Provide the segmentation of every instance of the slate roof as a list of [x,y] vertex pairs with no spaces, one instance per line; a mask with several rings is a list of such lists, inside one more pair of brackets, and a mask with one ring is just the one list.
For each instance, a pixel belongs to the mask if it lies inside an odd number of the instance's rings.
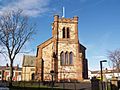
[[23,60],[23,62],[22,66],[33,67],[35,66],[35,61],[36,57],[35,56],[25,55],[24,55]]
[[[0,66],[0,70],[10,70],[10,67],[8,66]],[[13,70],[21,70],[23,69],[17,66],[13,66]]]
[[52,37],[48,39],[37,46],[38,47],[42,45],[43,44],[44,44],[49,41],[53,39],[53,37]]

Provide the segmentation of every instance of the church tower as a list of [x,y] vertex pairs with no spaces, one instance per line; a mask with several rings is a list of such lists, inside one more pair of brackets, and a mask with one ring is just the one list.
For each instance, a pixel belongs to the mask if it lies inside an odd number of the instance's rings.
[[[74,77],[75,80],[82,80],[83,78],[82,76],[83,72],[83,68],[82,63],[83,65],[82,53],[80,51],[80,46],[78,38],[78,17],[76,16],[71,19],[72,18],[63,18],[65,17],[59,18],[58,14],[57,16],[56,14],[54,17],[54,22],[52,26],[53,27],[52,29],[52,33],[53,37],[55,40],[54,45],[56,46],[54,46],[57,57],[58,55],[57,59],[59,60],[54,60],[55,65],[54,70],[58,72],[58,76],[57,76],[60,80],[65,78],[69,80],[70,79]],[[55,70],[56,69],[58,70]]]
[[52,38],[48,39],[48,40],[41,44],[36,48],[38,48],[36,62],[37,60],[36,67],[36,77],[39,73],[41,77],[39,78],[42,80],[46,80],[50,79],[50,72],[51,70],[54,71],[55,75],[54,76],[54,80],[59,81],[65,80],[70,81],[75,80],[79,81],[83,80],[83,79],[88,77],[87,73],[88,69],[87,64],[87,60],[85,54],[85,52],[86,48],[82,45],[79,43],[78,34],[78,17],[76,16],[72,18],[66,18],[57,16],[59,15],[54,15],[54,21],[52,24]]

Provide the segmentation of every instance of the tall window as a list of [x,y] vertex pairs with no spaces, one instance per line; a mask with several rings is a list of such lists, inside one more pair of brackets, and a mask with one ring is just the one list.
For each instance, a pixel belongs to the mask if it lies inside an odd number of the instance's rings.
[[62,32],[63,30],[63,38],[65,38],[65,28],[64,26]]
[[64,65],[64,52],[62,51],[60,55],[61,66],[62,65]]
[[70,32],[69,27],[65,28],[64,26],[62,30],[63,38],[70,38]]
[[67,38],[71,37],[69,35],[69,28],[67,26]]
[[70,52],[69,57],[69,64],[73,64],[73,54],[74,53]]
[[70,54],[67,50],[64,54],[63,50],[60,54],[60,64],[63,65],[73,65],[73,52],[70,52]]
[[66,52],[65,55],[65,64],[68,65],[69,64],[68,57],[68,52]]

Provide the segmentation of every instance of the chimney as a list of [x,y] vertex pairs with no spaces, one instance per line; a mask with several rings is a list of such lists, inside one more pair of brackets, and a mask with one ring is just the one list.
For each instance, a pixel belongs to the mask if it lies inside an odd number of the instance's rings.
[[19,66],[17,63],[17,68],[18,70]]
[[6,67],[9,67],[8,63],[7,62]]

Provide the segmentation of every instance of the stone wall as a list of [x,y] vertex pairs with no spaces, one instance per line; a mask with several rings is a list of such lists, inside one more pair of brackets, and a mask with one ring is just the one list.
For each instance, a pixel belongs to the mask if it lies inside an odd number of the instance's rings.
[[69,27],[70,33],[70,39],[75,39],[75,24],[73,23],[66,23],[68,24],[64,23],[59,23],[58,31],[59,33],[58,37],[60,38],[64,37],[62,35],[62,31],[63,27],[67,27],[65,28]]
[[52,55],[53,53],[52,54],[53,50],[52,46],[53,48],[53,43],[52,43],[48,45],[42,49],[42,58],[44,62],[44,79],[46,80],[50,80],[51,76],[50,75],[50,70],[52,70]]
[[[63,43],[59,43],[58,46],[58,63],[59,71],[58,69],[59,74],[58,72],[58,78],[61,79],[71,79],[69,78],[74,79],[76,78],[76,67],[75,63],[76,57],[76,44],[71,44]],[[73,53],[73,65],[69,66],[61,66],[60,63],[60,54],[62,51],[67,52],[65,51],[70,52],[72,51]]]
[[22,81],[30,81],[32,78],[32,74],[35,73],[35,67],[29,67],[25,66],[27,67],[22,67]]

